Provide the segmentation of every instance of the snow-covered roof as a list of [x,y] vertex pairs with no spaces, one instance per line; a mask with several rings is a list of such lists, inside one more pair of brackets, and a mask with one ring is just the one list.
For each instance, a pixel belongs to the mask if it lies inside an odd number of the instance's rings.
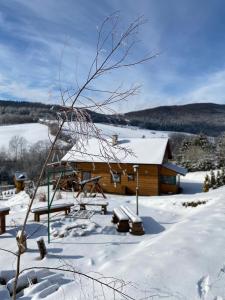
[[4,212],[10,210],[10,208],[6,206],[0,206],[0,212]]
[[[113,153],[117,159],[113,158],[108,159],[107,155],[103,155],[102,147],[96,139],[90,139],[83,152],[77,151],[76,144],[62,159],[62,161],[73,162],[104,162],[108,161],[111,163],[118,162],[122,163],[143,164],[162,164],[165,154],[168,142],[168,138],[131,138],[129,139],[119,140],[117,145],[113,147]],[[131,150],[133,154],[128,154],[121,150],[121,147]]]
[[27,174],[28,173],[24,172],[16,171],[15,173],[15,177],[17,181],[23,181],[28,179]]
[[174,164],[167,162],[168,163],[164,163],[163,166],[164,167],[171,170],[176,172],[177,173],[182,175],[186,175],[187,171],[187,169],[183,167],[178,166]]

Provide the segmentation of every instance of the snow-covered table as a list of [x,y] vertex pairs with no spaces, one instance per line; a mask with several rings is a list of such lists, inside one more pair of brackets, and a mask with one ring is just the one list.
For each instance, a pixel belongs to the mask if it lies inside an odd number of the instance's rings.
[[9,214],[10,209],[9,207],[1,206],[0,207],[0,234],[3,234],[5,231],[5,218],[6,218],[5,216]]
[[69,212],[70,214],[71,207],[75,205],[74,204],[73,202],[62,202],[58,203],[55,203],[51,205],[51,206],[49,210],[48,207],[47,203],[43,205],[44,204],[40,204],[33,206],[33,208],[31,210],[32,213],[34,213],[34,221],[39,222],[40,220],[40,215],[56,212],[62,211],[66,212],[65,213],[66,216]]

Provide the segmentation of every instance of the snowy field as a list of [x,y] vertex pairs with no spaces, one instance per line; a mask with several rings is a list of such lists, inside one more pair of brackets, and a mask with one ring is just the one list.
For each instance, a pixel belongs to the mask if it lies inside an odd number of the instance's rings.
[[[47,246],[48,254],[45,259],[39,260],[36,239],[43,236],[47,243],[47,216],[41,216],[41,223],[33,222],[33,214],[31,214],[26,230],[29,237],[28,244],[28,250],[22,257],[22,268],[49,266],[53,267],[66,266],[85,273],[106,282],[115,283],[113,278],[122,279],[127,283],[123,288],[123,292],[129,295],[131,299],[185,299],[189,300],[202,299],[220,300],[225,298],[225,240],[224,236],[225,228],[225,203],[224,199],[225,187],[205,193],[201,193],[202,183],[205,172],[188,173],[186,178],[181,181],[185,194],[156,197],[140,197],[140,213],[145,229],[145,236],[135,236],[128,233],[118,233],[111,221],[113,208],[123,204],[135,211],[135,196],[106,195],[109,206],[108,212],[105,216],[97,212],[88,220],[65,218],[63,214],[52,215],[51,226],[51,243]],[[125,299],[118,295],[114,296],[112,291],[78,275],[74,277],[68,274],[61,274],[55,275],[56,271],[42,275],[43,271],[35,271],[40,282],[39,287],[31,286],[17,299],[52,299],[56,300],[67,299]],[[18,227],[22,223],[28,200],[27,195],[21,194],[14,197],[5,202],[1,201],[0,205],[4,204],[11,207],[10,214],[7,218],[7,232],[0,236],[0,247],[15,251],[16,247],[15,237]],[[15,257],[9,253],[1,252],[0,261],[0,270],[13,270],[15,266]],[[195,207],[183,207],[182,202],[195,202],[202,201],[206,203]],[[71,193],[62,193],[62,202],[75,201]],[[10,278],[10,272],[2,272],[5,276]],[[117,286],[122,284],[117,282]]]
[[[161,131],[145,129],[141,129],[137,127],[132,126],[103,124],[99,123],[95,123],[96,126],[101,130],[102,134],[109,138],[113,136],[111,135],[117,134],[119,139],[122,138],[140,138],[144,137],[148,138],[152,138],[156,137],[157,138],[161,138],[165,137],[167,138],[172,134],[176,133],[177,132],[167,131]],[[70,123],[65,123],[64,128],[65,131],[74,129],[73,128],[73,124],[72,122]],[[192,135],[194,134],[187,133],[183,133],[182,134],[188,135]]]
[[117,134],[119,138],[140,138],[144,136],[147,138],[156,137],[168,137],[168,136],[171,132],[162,131],[158,131],[145,129],[141,129],[136,127],[130,126],[118,126],[105,124],[95,123],[97,126],[106,136],[110,137],[115,134]]
[[49,138],[48,127],[45,125],[37,123],[29,123],[25,124],[18,124],[14,125],[0,126],[0,148],[3,147],[8,148],[8,145],[10,141],[13,136],[21,136],[23,137],[31,144],[35,143],[41,140],[49,140]]
[[[49,140],[49,133],[48,128],[46,125],[38,123],[28,123],[26,124],[20,124],[12,125],[0,126],[0,148],[4,146],[7,150],[10,140],[15,136],[22,136],[27,140],[29,144],[33,144],[41,140]],[[159,131],[144,129],[140,129],[135,127],[129,126],[118,126],[103,124],[96,123],[97,126],[102,132],[106,137],[110,137],[114,134],[117,134],[119,138],[140,138],[142,137],[151,138],[167,137],[174,132]],[[68,130],[67,123],[64,128]],[[50,134],[51,140],[53,138]],[[72,126],[69,128],[72,129]]]

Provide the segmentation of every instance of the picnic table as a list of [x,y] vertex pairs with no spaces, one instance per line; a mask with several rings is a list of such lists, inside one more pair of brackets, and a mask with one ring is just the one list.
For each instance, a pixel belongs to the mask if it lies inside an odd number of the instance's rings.
[[55,203],[51,205],[50,209],[48,208],[48,204],[42,204],[34,205],[32,209],[31,210],[32,213],[34,213],[34,221],[39,222],[40,220],[40,215],[57,212],[64,211],[66,216],[69,212],[70,214],[71,207],[75,205],[74,204],[73,202],[61,202],[59,203]]
[[107,211],[108,202],[104,200],[83,200],[78,203],[79,207],[80,205],[80,210],[86,210],[86,207],[89,206],[100,206],[101,208],[101,212],[106,215]]
[[138,216],[126,206],[121,205],[120,207],[114,209],[113,212],[112,222],[117,225],[117,231],[122,232],[129,232],[135,235],[142,235],[144,234],[144,230],[142,221],[140,217]]
[[5,206],[0,206],[0,234],[3,234],[5,231],[5,224],[6,222],[5,223],[6,215],[8,215],[9,214],[10,208]]

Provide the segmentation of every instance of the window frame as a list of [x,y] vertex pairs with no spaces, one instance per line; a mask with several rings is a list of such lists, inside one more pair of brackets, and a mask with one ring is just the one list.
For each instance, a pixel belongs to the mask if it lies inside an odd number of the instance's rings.
[[[127,176],[128,181],[135,181],[135,174],[133,173],[128,173]],[[132,175],[132,179],[131,177]]]
[[[82,181],[88,180],[91,179],[91,171],[82,171]],[[85,174],[89,173],[90,177],[87,179],[88,178],[84,178],[84,174],[87,173]]]
[[[111,182],[113,183],[117,183],[115,184],[120,183],[121,183],[121,173],[113,172],[111,174]],[[119,180],[117,181],[118,180],[115,181],[113,177],[116,176],[114,175],[118,176]]]
[[171,175],[173,176],[169,175],[160,175],[160,183],[162,184],[173,185],[177,185],[177,179],[176,175]]

